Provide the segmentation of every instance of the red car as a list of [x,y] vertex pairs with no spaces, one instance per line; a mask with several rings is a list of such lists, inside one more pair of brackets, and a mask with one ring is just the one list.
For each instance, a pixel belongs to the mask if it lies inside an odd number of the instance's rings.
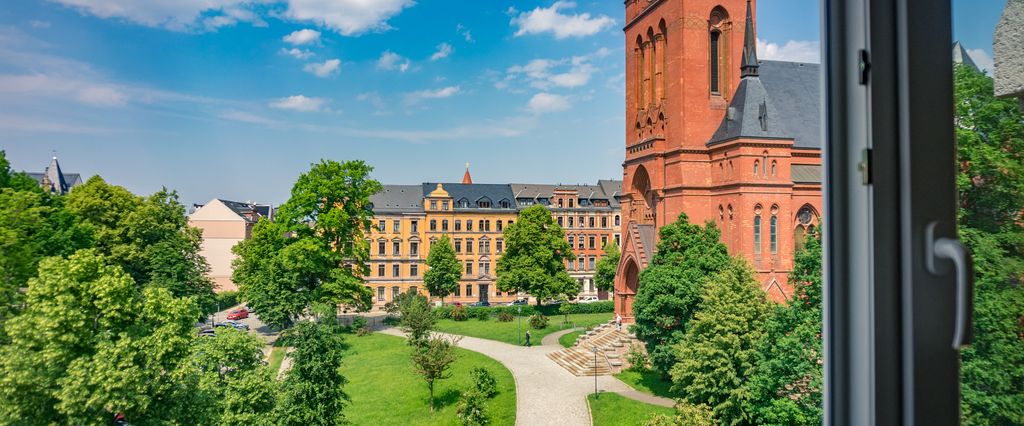
[[242,308],[230,312],[227,316],[227,320],[238,320],[248,318],[250,312],[246,308]]

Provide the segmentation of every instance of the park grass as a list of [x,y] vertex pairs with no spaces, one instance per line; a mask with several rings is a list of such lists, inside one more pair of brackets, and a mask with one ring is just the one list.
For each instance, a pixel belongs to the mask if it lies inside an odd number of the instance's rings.
[[350,424],[359,425],[460,425],[456,413],[460,392],[472,387],[471,369],[479,366],[490,370],[497,380],[498,395],[487,401],[487,412],[492,424],[498,426],[515,425],[516,393],[514,380],[509,370],[498,362],[481,354],[456,347],[459,357],[453,365],[451,378],[439,381],[435,383],[436,412],[430,412],[426,382],[414,371],[410,358],[411,348],[403,338],[375,333],[367,336],[350,335],[345,339],[349,347],[345,351],[342,371],[348,382],[343,389],[352,399],[344,413]]
[[654,414],[674,415],[674,409],[641,402],[627,398],[615,393],[602,392],[598,399],[594,393],[587,396],[594,426],[636,426],[641,424]]
[[280,369],[282,363],[287,351],[287,348],[274,346],[271,350],[269,357],[268,364],[270,369],[276,376]]
[[[507,322],[499,322],[494,318],[483,320],[471,318],[464,321],[456,321],[449,319],[442,319],[437,322],[435,329],[442,332],[499,341],[515,345],[519,344],[519,337],[517,325],[518,320]],[[611,321],[612,313],[598,313],[596,314],[569,314],[569,325],[563,325],[565,315],[550,316],[548,326],[539,330],[531,328],[528,321],[529,317],[522,317],[522,333],[530,329],[532,345],[540,345],[544,336],[565,329],[575,327],[587,327]]]
[[637,371],[629,369],[614,375],[617,378],[638,391],[660,397],[673,398],[678,397],[670,391],[672,384],[669,380],[662,378],[658,372],[652,369],[646,369],[642,371]]
[[572,332],[563,335],[559,337],[559,343],[563,346],[567,348],[573,347],[578,339],[587,330],[580,330]]

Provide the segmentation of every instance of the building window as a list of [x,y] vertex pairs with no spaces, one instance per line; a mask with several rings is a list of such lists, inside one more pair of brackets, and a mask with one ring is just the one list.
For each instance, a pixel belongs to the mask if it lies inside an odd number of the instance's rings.
[[620,234],[614,234],[614,238],[616,245],[621,247]]
[[468,208],[469,206],[469,204],[468,199],[463,198],[459,200],[459,207],[462,208]]
[[710,89],[713,94],[720,94],[720,89],[720,41],[721,33],[715,29],[710,35]]
[[433,210],[437,210],[437,201],[435,200],[431,200],[430,205],[430,209]]
[[595,249],[596,247],[596,237],[592,235],[588,237],[589,248],[591,249]]
[[410,276],[415,277],[419,276],[418,275],[418,266],[417,264],[414,264],[410,265]]
[[467,240],[466,238],[466,253],[473,253],[473,245],[474,241],[472,238],[468,238]]
[[418,256],[418,242],[410,242],[410,256],[414,257]]
[[510,208],[510,203],[508,200],[504,199],[499,202],[501,208],[506,209]]
[[381,302],[385,301],[385,287],[381,286],[380,286],[378,287],[377,288],[377,300]]
[[596,265],[596,257],[592,256],[588,258],[588,270],[594,270]]
[[479,271],[481,275],[487,275],[489,272],[489,262],[479,262]]
[[410,222],[411,229],[411,233],[415,233],[414,234],[418,232],[418,221],[414,220]]
[[485,225],[485,221],[483,220],[479,220],[478,225],[478,230],[480,231],[484,231],[486,230]]
[[585,242],[584,237],[581,233],[579,236],[578,234],[578,248],[580,249],[584,249],[585,245]]
[[615,215],[614,218],[614,226],[618,227],[619,225],[620,227],[620,217],[619,215]]
[[458,284],[455,288],[454,296],[456,297],[460,297],[461,295],[461,287],[458,286]]
[[400,221],[398,220],[394,220],[393,223],[393,232],[395,233],[399,233],[400,231]]
[[560,197],[558,200],[558,208],[563,208],[563,201]]
[[755,178],[759,173],[759,161],[757,160],[754,161],[754,166],[753,170]]
[[776,176],[776,171],[777,163],[776,161],[772,161],[771,166],[771,176]]
[[399,277],[400,275],[400,265],[398,264],[393,264],[392,269],[393,277]]
[[491,208],[492,204],[490,200],[479,200],[477,204],[479,208]]
[[442,204],[442,210],[446,210],[445,211],[449,210],[449,202],[447,201],[443,201]]
[[491,230],[491,224],[490,220],[485,220],[484,223],[484,227],[483,231],[488,232],[492,231]]
[[381,263],[382,264],[378,264],[377,273],[378,276],[380,277],[384,277],[385,275],[385,264]]
[[379,220],[378,229],[381,233],[385,232],[386,228],[386,220]]
[[466,228],[466,231],[472,231],[473,229],[473,221],[471,220],[467,220],[465,224]]
[[594,228],[595,226],[595,222],[596,218],[592,216],[590,217],[589,218],[589,226],[590,228]]
[[766,150],[763,154],[763,159],[764,159],[762,164],[764,165],[763,172],[763,173],[766,177],[768,173],[768,154]]
[[461,224],[462,224],[461,220],[455,220],[454,223],[454,231],[461,231]]
[[754,253],[758,255],[761,253],[761,219],[760,215],[756,215],[754,219]]
[[500,232],[503,231],[503,221],[501,220],[497,220],[496,223],[496,231]]
[[770,248],[773,255],[777,254],[777,216],[773,215],[770,219]]
[[465,271],[466,275],[472,275],[473,271],[473,265],[471,261],[467,261],[465,264]]
[[479,248],[478,252],[481,254],[484,254],[488,253],[488,249],[487,245],[486,240],[480,240],[478,244],[479,244]]
[[570,228],[574,227],[574,217],[570,216],[568,218],[568,227]]
[[574,200],[569,198],[568,203],[569,208],[573,208],[574,206]]
[[582,271],[585,267],[585,260],[582,256],[577,259],[578,263],[578,270]]
[[575,237],[571,235],[569,236],[568,237],[568,242],[571,248],[575,246]]
[[472,297],[472,285],[468,284],[466,286],[465,284],[465,289],[466,297]]
[[400,245],[401,245],[399,241],[393,241],[392,245],[393,249],[393,255],[396,256],[400,255]]
[[436,220],[432,220],[434,219],[430,220],[429,227],[430,231],[436,231],[437,229],[437,224]]
[[602,248],[606,246],[608,243],[608,238],[606,235],[602,235],[604,236],[601,236],[601,246]]
[[449,224],[448,220],[442,220],[442,231],[445,232],[449,230]]
[[570,271],[574,271],[575,269],[575,262],[571,259],[567,261],[567,269]]
[[385,241],[382,240],[378,242],[378,253],[381,257],[382,256],[386,255],[386,245]]
[[559,227],[564,227],[563,218],[561,216],[556,219]]
[[454,245],[456,254],[457,253],[461,253],[462,251],[462,240],[460,239],[455,239]]
[[601,219],[601,227],[603,228],[607,228],[608,226],[608,217],[606,216],[602,216]]
[[397,300],[400,294],[400,290],[399,287],[395,286],[393,287],[392,288],[392,301],[393,301]]
[[497,239],[496,242],[496,252],[500,254],[501,253],[503,252],[503,240],[501,239]]

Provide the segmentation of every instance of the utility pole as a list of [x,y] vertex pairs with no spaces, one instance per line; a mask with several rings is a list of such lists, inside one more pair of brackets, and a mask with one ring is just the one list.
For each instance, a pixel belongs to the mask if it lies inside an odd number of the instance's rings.
[[521,327],[521,313],[522,309],[521,305],[517,307],[517,318],[518,316],[517,330],[518,342],[519,346],[522,346]]
[[595,399],[599,399],[598,383],[597,368],[597,359],[598,349],[596,345],[591,347],[594,354],[594,372],[595,394]]

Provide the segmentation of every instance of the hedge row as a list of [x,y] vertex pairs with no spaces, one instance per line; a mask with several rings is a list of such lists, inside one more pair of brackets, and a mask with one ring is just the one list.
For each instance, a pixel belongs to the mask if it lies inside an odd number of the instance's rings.
[[[520,313],[519,309],[521,308],[521,315],[525,317],[531,316],[538,312],[544,315],[549,316],[565,314],[561,309],[561,305],[545,305],[541,306],[527,305],[511,306],[471,307],[464,307],[467,311],[468,317],[482,319],[496,316],[503,312],[509,313],[514,316]],[[597,302],[584,304],[568,304],[569,314],[578,314],[609,313],[614,312],[614,303],[611,301],[601,301]],[[450,319],[453,306],[434,307],[434,311],[440,319]]]
[[201,302],[201,306],[204,316],[207,316],[217,311],[227,309],[240,303],[238,291],[224,291],[226,292],[216,293],[214,297]]

